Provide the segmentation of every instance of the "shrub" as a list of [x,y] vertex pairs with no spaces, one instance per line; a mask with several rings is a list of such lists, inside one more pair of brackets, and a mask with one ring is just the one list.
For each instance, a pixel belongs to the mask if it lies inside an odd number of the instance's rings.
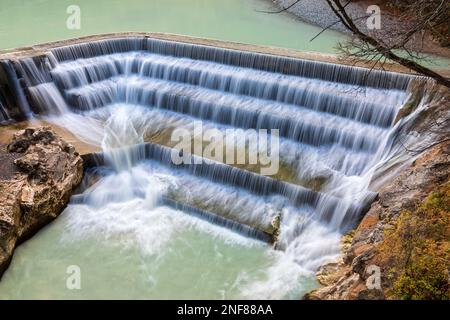
[[380,248],[381,257],[391,266],[387,279],[389,289],[387,297],[397,299],[450,299],[448,280],[449,242],[450,184],[442,186],[437,192],[431,193],[425,201],[415,210],[401,212],[392,231],[388,233]]

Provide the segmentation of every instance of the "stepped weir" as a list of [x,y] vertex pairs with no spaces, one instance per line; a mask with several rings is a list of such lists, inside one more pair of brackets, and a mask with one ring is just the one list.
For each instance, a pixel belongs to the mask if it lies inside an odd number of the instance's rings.
[[[289,246],[301,247],[300,234],[318,225],[333,232],[342,232],[354,226],[376,195],[368,189],[372,172],[388,150],[395,116],[408,97],[407,88],[413,76],[404,74],[219,47],[138,36],[107,39],[55,46],[29,56],[21,56],[0,60],[0,123],[6,124],[33,117],[42,117],[71,131],[81,140],[101,147],[101,152],[84,156],[87,173],[104,166],[121,173],[145,162],[146,170],[158,171],[166,180],[169,175],[173,181],[160,194],[155,206],[167,206],[259,240],[276,243],[278,248],[296,251]],[[214,159],[204,159],[193,151],[200,161],[189,164],[174,165],[170,156],[176,146],[169,138],[176,128],[184,128],[196,138],[193,125],[197,121],[202,121],[204,127],[221,132],[234,128],[245,130],[278,129],[280,170],[272,176],[261,176],[257,166],[228,164]],[[72,202],[100,205],[105,201],[121,201],[105,194],[97,196],[94,183],[73,198]],[[142,189],[126,190],[138,198]],[[240,137],[244,149],[251,137]]]

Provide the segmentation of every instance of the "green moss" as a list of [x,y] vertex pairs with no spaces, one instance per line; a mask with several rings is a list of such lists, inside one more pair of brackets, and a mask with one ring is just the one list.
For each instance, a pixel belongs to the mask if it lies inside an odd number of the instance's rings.
[[439,249],[436,244],[431,242],[423,243],[420,247],[416,249],[410,261],[403,272],[394,283],[393,291],[396,297],[400,299],[427,300],[435,300],[433,299],[445,300],[449,299],[447,268],[447,262],[438,255]]
[[448,280],[449,250],[450,189],[450,184],[442,186],[437,192],[432,192],[424,202],[415,210],[402,212],[392,230],[386,234],[385,240],[380,247],[381,254],[390,267],[386,275],[386,279],[389,284],[388,297],[392,299],[426,299],[430,300],[437,299],[450,299]]

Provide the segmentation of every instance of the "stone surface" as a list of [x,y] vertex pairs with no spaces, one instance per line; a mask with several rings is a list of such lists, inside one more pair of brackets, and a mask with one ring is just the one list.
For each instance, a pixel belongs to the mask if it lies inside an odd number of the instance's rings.
[[43,226],[58,216],[66,205],[74,188],[81,182],[83,171],[83,161],[72,145],[59,138],[48,126],[38,128],[27,128],[14,134],[9,144],[0,146],[1,173],[0,180],[0,277],[8,266],[15,248],[18,244],[31,236]]

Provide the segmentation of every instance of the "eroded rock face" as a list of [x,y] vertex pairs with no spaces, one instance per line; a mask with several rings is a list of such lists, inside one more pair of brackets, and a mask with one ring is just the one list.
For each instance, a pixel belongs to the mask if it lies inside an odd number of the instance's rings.
[[[311,299],[381,299],[386,298],[386,291],[390,290],[389,271],[392,266],[389,261],[389,252],[380,252],[379,248],[383,243],[385,236],[395,225],[396,219],[403,210],[413,210],[438,186],[448,183],[450,176],[450,142],[445,142],[430,149],[406,169],[390,183],[380,190],[379,199],[373,203],[370,210],[365,216],[354,233],[351,245],[347,248],[343,248],[343,255],[339,261],[322,266],[317,273],[318,280],[324,287],[310,293],[304,298]],[[378,266],[380,270],[380,290],[372,289],[370,283],[370,278],[373,273],[370,266]]]
[[8,146],[0,146],[0,277],[8,266],[15,248],[17,244],[33,235],[37,230],[57,217],[67,204],[73,189],[81,182],[83,171],[83,163],[81,158],[72,146],[60,138],[48,127],[30,128],[16,132]]
[[[427,105],[415,118],[400,127],[399,137],[406,141],[408,135],[416,136],[416,142],[409,152],[416,153],[413,161],[404,166],[389,180],[384,179],[378,186],[378,197],[350,237],[344,235],[343,242],[347,244],[342,246],[342,255],[339,260],[321,267],[317,273],[317,279],[324,286],[309,293],[303,298],[308,299],[381,299],[398,298],[390,296],[392,285],[392,269],[400,267],[395,265],[399,253],[386,246],[391,242],[386,242],[387,236],[397,229],[397,223],[402,213],[415,210],[434,191],[450,183],[450,141],[448,135],[448,129],[450,98],[450,90],[433,86],[433,91],[423,98],[431,101],[421,101]],[[372,282],[372,275],[376,272],[378,267],[380,278],[378,285]],[[408,240],[399,238],[400,242]],[[381,174],[386,175],[388,169]],[[443,211],[442,215],[449,214]]]

